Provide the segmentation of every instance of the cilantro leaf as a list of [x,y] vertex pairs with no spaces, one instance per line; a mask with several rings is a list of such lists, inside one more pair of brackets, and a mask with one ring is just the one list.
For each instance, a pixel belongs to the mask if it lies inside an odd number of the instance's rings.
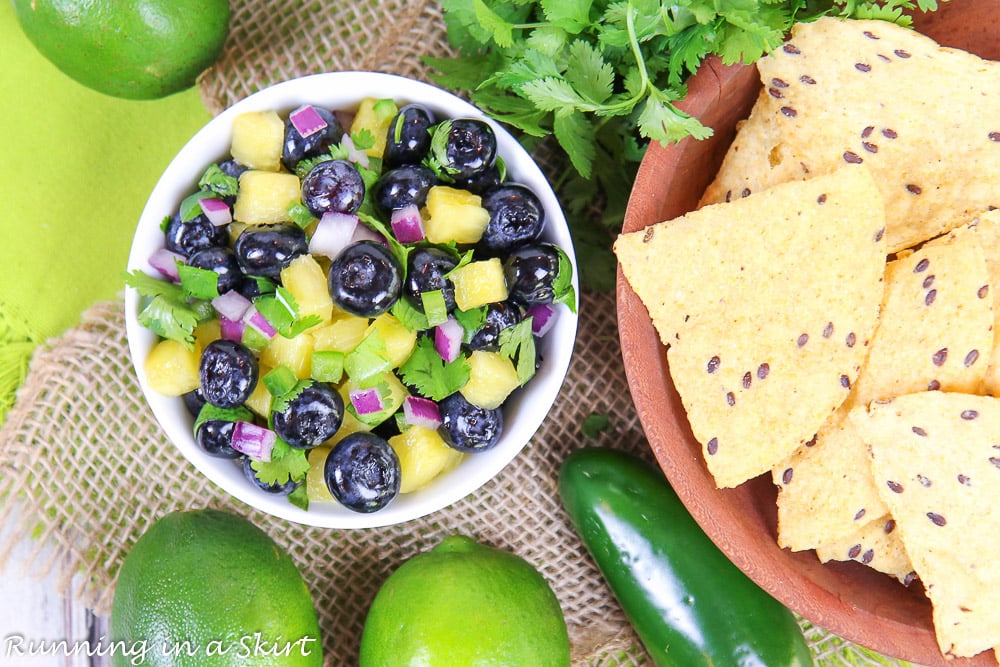
[[147,301],[138,315],[140,324],[162,337],[183,343],[189,349],[194,349],[194,329],[203,318],[203,314],[197,305],[189,302],[186,294],[181,286],[154,278],[137,269],[125,275],[125,283],[135,289]]
[[425,315],[417,309],[405,298],[399,298],[393,305],[390,310],[391,314],[409,331],[422,331],[429,328],[429,324]]
[[216,195],[222,197],[235,197],[238,193],[238,179],[225,173],[218,164],[213,163],[206,170],[198,181],[198,189],[210,191]]
[[[674,105],[686,95],[686,81],[709,56],[717,55],[726,63],[752,63],[778,46],[796,22],[814,20],[824,15],[881,19],[909,26],[911,10],[935,11],[942,0],[689,0],[669,3],[653,0],[441,0],[448,39],[458,54],[450,58],[424,58],[433,80],[449,89],[466,92],[471,100],[501,122],[522,133],[520,140],[527,148],[544,147],[547,164],[556,163],[554,187],[565,209],[578,213],[569,219],[574,241],[589,257],[580,275],[584,285],[600,289],[614,286],[611,242],[619,230],[638,164],[651,141],[666,145],[690,136],[698,140],[710,137],[712,131]],[[440,172],[441,159],[428,164]]]
[[288,495],[288,499],[291,504],[298,507],[304,511],[308,511],[309,507],[309,498],[306,484],[300,484]]
[[416,389],[418,393],[432,400],[439,401],[461,389],[468,382],[470,370],[466,357],[460,356],[452,362],[445,362],[434,348],[433,339],[422,335],[418,340],[414,351],[409,358],[399,369],[400,377],[404,383]]
[[555,302],[565,304],[572,312],[576,313],[576,295],[572,280],[573,274],[573,266],[568,256],[563,249],[557,246],[553,246],[557,252],[558,258],[558,269],[552,285]]
[[532,330],[532,318],[528,317],[517,324],[501,330],[499,337],[499,353],[514,362],[520,383],[522,387],[533,377],[536,371],[536,353],[535,340]]
[[258,479],[263,483],[271,485],[280,485],[292,481],[300,481],[304,478],[310,467],[305,450],[293,448],[279,438],[277,438],[270,461],[251,460],[250,465],[255,472]]
[[210,300],[219,296],[218,283],[219,274],[214,271],[197,267],[182,263],[178,263],[178,271],[181,287],[187,295],[197,299]]
[[488,310],[487,306],[476,307],[466,311],[457,308],[453,311],[453,315],[462,327],[464,331],[463,342],[469,343],[476,332],[483,326],[486,321]]

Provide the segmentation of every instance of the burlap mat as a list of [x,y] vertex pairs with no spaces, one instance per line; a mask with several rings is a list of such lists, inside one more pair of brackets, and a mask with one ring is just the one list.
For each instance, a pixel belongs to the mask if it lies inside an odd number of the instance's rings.
[[[166,439],[143,400],[128,356],[121,303],[101,303],[88,310],[79,326],[38,349],[0,435],[0,570],[12,545],[31,536],[50,558],[28,558],[26,576],[60,575],[61,585],[104,615],[110,608],[115,577],[125,554],[151,522],[173,509],[213,507],[244,515],[268,532],[296,561],[314,597],[323,633],[328,666],[354,666],[366,609],[382,581],[406,559],[435,545],[446,534],[462,533],[519,554],[536,566],[554,588],[565,613],[576,666],[652,664],[560,508],[555,485],[559,466],[572,449],[587,444],[613,446],[651,457],[629,395],[621,362],[613,295],[583,292],[578,343],[568,377],[551,414],[521,455],[481,490],[431,516],[397,526],[359,531],[338,531],[300,526],[262,514],[227,496],[193,468]],[[231,33],[224,54],[199,84],[206,104],[214,112],[269,84],[307,73],[345,69],[387,71],[429,81],[420,56],[450,53],[437,0],[363,0],[347,3],[272,3],[265,0],[234,0]],[[882,659],[804,622],[802,626],[820,665],[899,664]],[[580,435],[579,426],[590,413],[608,413],[612,429],[591,440]]]

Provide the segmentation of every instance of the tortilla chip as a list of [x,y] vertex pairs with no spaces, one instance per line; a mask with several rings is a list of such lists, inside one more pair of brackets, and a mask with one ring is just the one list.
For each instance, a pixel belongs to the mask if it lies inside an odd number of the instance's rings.
[[772,478],[778,489],[778,546],[796,551],[816,548],[855,534],[875,519],[887,513],[888,509],[881,500],[871,475],[867,447],[855,432],[846,410],[851,404],[845,403],[820,430],[814,441],[800,448],[787,459],[773,469]]
[[778,489],[778,545],[796,550],[809,549],[857,530],[860,524],[889,511],[880,500],[868,467],[867,447],[844,415],[852,408],[874,400],[932,389],[975,393],[982,385],[993,340],[993,306],[985,258],[976,234],[958,233],[948,236],[948,242],[926,246],[888,264],[885,275],[885,296],[867,359],[844,406],[817,433],[814,446],[801,448],[771,472]]
[[[884,261],[884,208],[868,170],[848,168],[814,181],[794,183],[749,198],[693,211],[684,216],[617,237],[614,249],[628,282],[645,305],[664,345],[675,343],[681,330],[704,321],[717,322],[722,318],[738,319],[745,313],[770,315],[819,294],[824,301],[819,310],[842,313],[881,297],[882,288],[874,283],[881,278]],[[836,333],[840,339],[853,330],[860,346],[870,327],[860,327]],[[868,325],[870,312],[859,319]]]
[[995,503],[1000,491],[1000,398],[934,391],[911,394],[851,411],[850,417],[871,449],[873,473],[879,490],[897,524],[897,531],[933,605],[933,618],[939,647],[946,656],[970,657],[1000,644],[1000,606],[996,601],[996,591],[1000,590],[1000,569],[995,566],[996,535],[1000,533],[1000,510]]
[[933,389],[974,393],[981,390],[994,340],[993,327],[994,317],[989,275],[983,250],[976,235],[964,234],[945,244],[931,244],[887,264],[885,276],[885,296],[880,319],[864,369],[857,381],[852,399],[856,405],[863,405],[873,400]]
[[1000,210],[990,210],[982,213],[966,226],[957,228],[951,233],[930,243],[949,243],[962,239],[967,235],[973,235],[983,249],[989,282],[989,289],[993,303],[993,317],[994,343],[989,359],[983,383],[983,392],[1000,397],[1000,337],[995,333],[1000,331]]
[[756,192],[786,181],[814,177],[848,164],[864,164],[872,170],[886,203],[888,248],[892,252],[917,244],[967,221],[973,214],[1000,203],[1000,189],[995,187],[995,174],[1000,173],[1000,65],[960,50],[941,47],[928,37],[888,22],[826,18],[794,26],[789,42],[757,63],[765,90],[702,202],[717,203],[745,192]]
[[847,168],[817,179],[791,183],[726,204],[703,208],[680,218],[619,237],[615,246],[625,275],[649,311],[662,340],[670,346],[668,354],[672,377],[684,404],[695,436],[702,444],[709,468],[719,486],[734,486],[769,470],[814,435],[822,423],[845,400],[862,364],[881,301],[884,260],[883,210],[878,193],[865,169]]
[[818,558],[823,562],[852,560],[861,563],[878,571],[892,576],[905,585],[910,585],[917,577],[896,530],[895,520],[889,515],[885,514],[846,534],[837,539],[824,542],[816,550]]

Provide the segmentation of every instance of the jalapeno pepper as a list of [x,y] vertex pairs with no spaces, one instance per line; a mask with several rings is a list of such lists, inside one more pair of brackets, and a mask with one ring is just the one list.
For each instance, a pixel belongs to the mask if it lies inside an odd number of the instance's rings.
[[558,493],[572,523],[657,667],[799,667],[813,664],[811,653],[792,612],[755,584],[721,552],[695,522],[659,470],[630,454],[615,449],[590,447],[572,452],[561,467]]

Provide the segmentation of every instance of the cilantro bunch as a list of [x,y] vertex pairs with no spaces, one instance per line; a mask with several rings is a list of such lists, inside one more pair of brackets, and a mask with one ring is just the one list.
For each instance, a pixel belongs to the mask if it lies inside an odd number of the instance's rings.
[[578,0],[441,0],[450,43],[459,54],[455,57],[425,57],[439,85],[468,93],[471,100],[490,115],[514,129],[528,149],[536,149],[543,139],[555,139],[555,158],[568,162],[571,168],[549,170],[560,175],[554,185],[568,214],[580,263],[582,281],[591,288],[608,289],[613,285],[615,261],[610,249],[611,235],[620,227],[637,167],[650,140],[669,144],[689,136],[703,140],[712,131],[674,105],[686,95],[685,81],[709,55],[718,55],[725,64],[752,63],[781,44],[793,24],[827,15],[888,20],[908,26],[907,10],[935,11],[938,0]]

